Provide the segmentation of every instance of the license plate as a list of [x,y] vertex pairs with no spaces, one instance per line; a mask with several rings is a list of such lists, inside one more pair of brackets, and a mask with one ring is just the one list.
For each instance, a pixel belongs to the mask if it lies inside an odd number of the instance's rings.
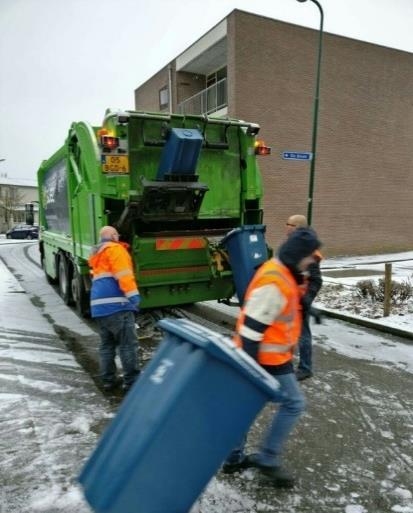
[[102,155],[102,169],[104,173],[108,173],[125,174],[129,173],[129,161],[127,156],[123,155]]

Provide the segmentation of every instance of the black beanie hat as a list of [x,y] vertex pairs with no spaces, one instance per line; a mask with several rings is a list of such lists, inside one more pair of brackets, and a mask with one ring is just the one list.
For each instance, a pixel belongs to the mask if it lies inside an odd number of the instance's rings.
[[294,231],[280,247],[278,251],[278,258],[282,263],[291,269],[297,270],[298,263],[304,258],[310,255],[322,245],[318,238],[316,233],[313,229],[308,227],[309,228],[300,228]]

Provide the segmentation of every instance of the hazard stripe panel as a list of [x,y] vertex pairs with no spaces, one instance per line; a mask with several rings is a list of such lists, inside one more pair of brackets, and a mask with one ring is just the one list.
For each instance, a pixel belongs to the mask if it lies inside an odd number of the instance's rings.
[[187,238],[165,239],[156,239],[156,250],[181,250],[202,249],[206,247],[207,243],[206,239],[200,238],[191,238],[185,237]]

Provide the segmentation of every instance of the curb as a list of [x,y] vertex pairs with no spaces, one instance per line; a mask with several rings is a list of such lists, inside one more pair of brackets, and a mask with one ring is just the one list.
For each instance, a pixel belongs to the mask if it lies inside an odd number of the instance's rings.
[[210,320],[217,323],[218,325],[222,324],[227,325],[233,329],[235,328],[235,324],[237,319],[238,309],[234,307],[234,314],[230,313],[224,311],[219,308],[218,302],[216,307],[210,305],[202,304],[194,304],[186,307],[187,310],[197,315],[206,317]]
[[[326,308],[316,305],[318,311],[327,317],[333,318],[364,327],[403,338],[413,343],[413,332],[390,326],[381,324],[375,321],[358,316],[354,316],[342,313],[336,310]],[[203,304],[201,305],[197,304],[189,307],[191,311],[201,316],[203,311],[210,319],[218,323],[223,323],[234,328],[237,314],[234,308],[234,315],[211,306]]]

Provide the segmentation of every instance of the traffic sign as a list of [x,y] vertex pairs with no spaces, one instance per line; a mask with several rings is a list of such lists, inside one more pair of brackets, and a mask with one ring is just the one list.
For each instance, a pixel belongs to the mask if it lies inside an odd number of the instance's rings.
[[312,160],[312,153],[310,152],[295,152],[287,151],[282,153],[282,158],[285,160],[295,160],[308,161]]

